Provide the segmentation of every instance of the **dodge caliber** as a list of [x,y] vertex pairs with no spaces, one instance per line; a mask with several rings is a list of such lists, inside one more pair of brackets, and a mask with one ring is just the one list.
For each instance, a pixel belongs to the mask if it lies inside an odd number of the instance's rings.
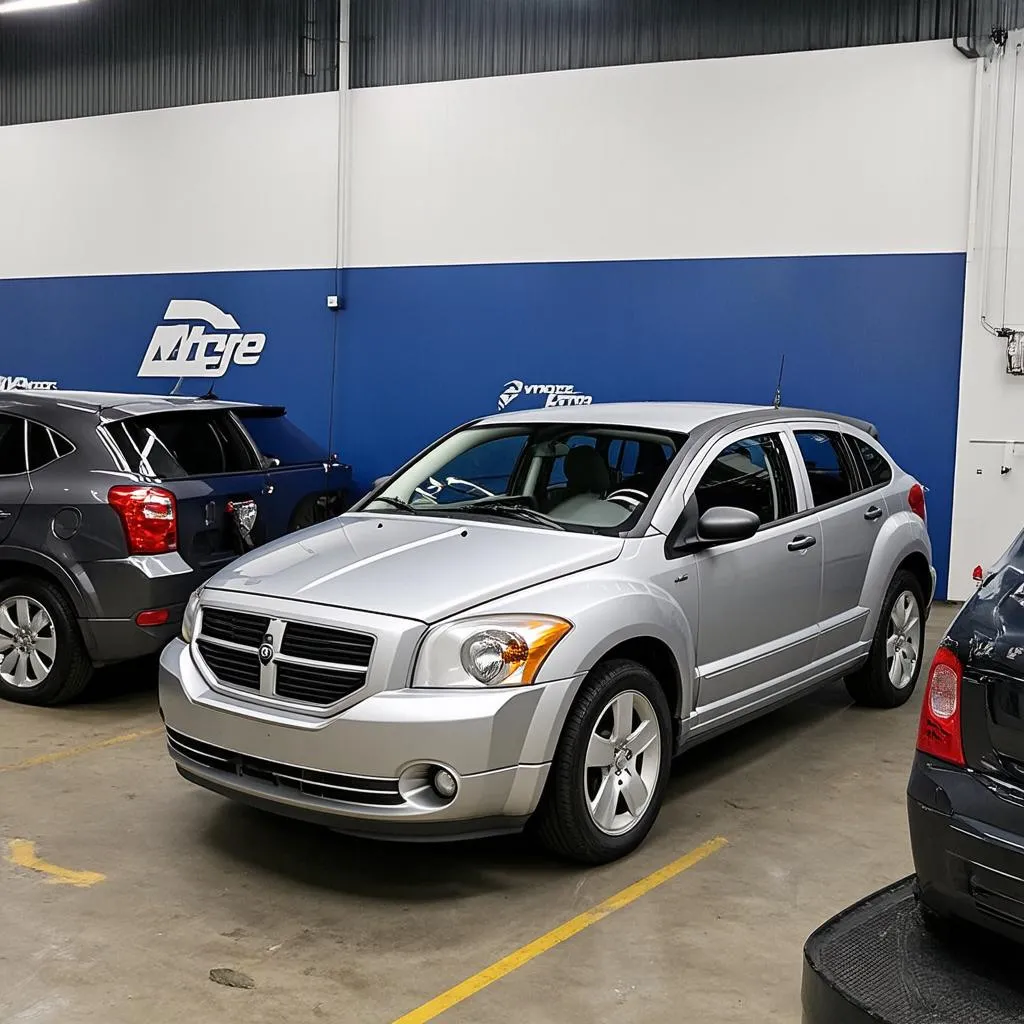
[[162,655],[160,697],[171,755],[184,778],[228,797],[345,832],[420,839],[491,834],[531,827],[553,852],[588,863],[606,862],[632,851],[650,831],[664,798],[670,760],[679,750],[841,676],[857,703],[890,708],[907,701],[918,679],[924,624],[934,585],[923,488],[884,452],[870,423],[817,412],[703,404],[639,403],[504,413],[462,426],[426,449],[345,514],[244,555],[191,596],[181,634]]

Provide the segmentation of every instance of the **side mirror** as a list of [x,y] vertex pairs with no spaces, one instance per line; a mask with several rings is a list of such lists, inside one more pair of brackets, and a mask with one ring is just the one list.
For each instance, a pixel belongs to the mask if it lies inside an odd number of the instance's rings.
[[271,469],[279,467],[281,464],[281,460],[275,456],[263,455],[263,465],[265,469]]
[[390,478],[390,474],[379,477],[373,481],[371,490],[375,491],[384,485]]
[[750,511],[730,506],[719,506],[708,509],[703,515],[699,515],[696,497],[692,495],[666,544],[666,552],[669,557],[675,557],[689,552],[698,551],[715,545],[737,541],[753,536],[761,524],[758,516]]
[[759,516],[749,510],[727,506],[709,508],[699,519],[697,525],[696,540],[708,545],[734,542],[746,539],[754,535],[761,525]]

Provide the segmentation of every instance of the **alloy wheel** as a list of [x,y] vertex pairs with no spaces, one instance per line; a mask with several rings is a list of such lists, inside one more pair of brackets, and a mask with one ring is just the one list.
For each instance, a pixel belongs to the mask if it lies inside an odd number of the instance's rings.
[[591,818],[598,829],[608,835],[622,835],[637,825],[649,807],[659,780],[661,769],[661,732],[656,711],[647,697],[636,691],[628,690],[614,696],[598,715],[587,746],[584,776],[584,796]]
[[56,630],[50,614],[44,606],[35,599],[25,596],[11,596],[0,602],[0,679],[9,685],[25,689],[39,686],[47,679],[53,667],[57,651]]
[[915,595],[908,590],[898,594],[890,614],[886,645],[886,658],[889,680],[896,689],[901,690],[912,684],[920,656],[922,642],[922,625],[919,605]]

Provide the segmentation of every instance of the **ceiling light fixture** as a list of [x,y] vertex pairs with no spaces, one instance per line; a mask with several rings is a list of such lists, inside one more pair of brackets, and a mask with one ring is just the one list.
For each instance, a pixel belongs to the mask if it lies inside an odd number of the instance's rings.
[[43,9],[53,7],[73,5],[82,1],[80,0],[0,0],[0,14],[14,13],[26,11]]

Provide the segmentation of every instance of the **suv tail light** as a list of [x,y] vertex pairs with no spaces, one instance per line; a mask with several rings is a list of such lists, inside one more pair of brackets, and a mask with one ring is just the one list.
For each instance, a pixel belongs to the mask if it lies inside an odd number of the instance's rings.
[[167,490],[156,486],[122,485],[111,488],[108,494],[108,501],[118,514],[122,522],[130,554],[162,554],[177,550],[177,512],[175,495]]
[[925,522],[927,518],[926,505],[924,488],[919,483],[915,483],[910,490],[908,494],[908,502],[911,510],[920,518]]
[[962,665],[955,653],[947,647],[940,646],[936,652],[931,666],[921,711],[917,744],[918,751],[963,767],[966,763],[963,752],[961,725],[961,696],[963,672]]

